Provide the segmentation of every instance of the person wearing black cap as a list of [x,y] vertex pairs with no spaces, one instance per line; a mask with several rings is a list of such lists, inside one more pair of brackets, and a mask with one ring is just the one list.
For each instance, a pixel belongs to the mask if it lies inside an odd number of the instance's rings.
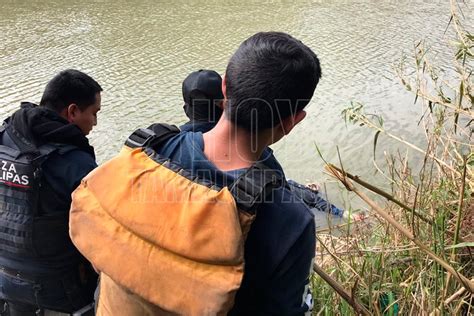
[[202,69],[191,73],[187,76],[182,85],[182,90],[183,98],[185,103],[183,107],[185,113],[190,121],[179,127],[183,131],[199,131],[204,133],[212,129],[220,118],[223,112],[223,106],[222,104],[224,97],[222,93],[222,78],[215,70],[204,70]]

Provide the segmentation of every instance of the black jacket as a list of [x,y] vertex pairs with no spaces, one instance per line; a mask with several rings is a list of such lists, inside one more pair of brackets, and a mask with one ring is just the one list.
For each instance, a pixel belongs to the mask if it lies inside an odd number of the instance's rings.
[[34,237],[39,246],[38,255],[27,260],[6,255],[0,255],[0,265],[32,275],[42,274],[58,274],[66,270],[76,269],[79,262],[84,260],[70,240],[68,230],[69,210],[71,202],[71,194],[79,184],[82,178],[96,167],[94,151],[86,138],[78,127],[69,123],[55,112],[45,108],[29,103],[23,103],[21,108],[5,121],[6,125],[13,129],[14,133],[3,132],[0,136],[0,145],[14,148],[18,143],[18,137],[35,147],[45,144],[51,144],[55,146],[72,145],[73,149],[63,153],[53,153],[42,165],[42,184],[39,194],[39,206],[40,212],[36,222]]

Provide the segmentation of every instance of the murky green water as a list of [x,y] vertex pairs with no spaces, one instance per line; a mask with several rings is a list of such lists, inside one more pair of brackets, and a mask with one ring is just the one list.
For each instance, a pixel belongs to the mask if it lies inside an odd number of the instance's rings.
[[317,53],[322,63],[323,78],[308,109],[308,118],[288,137],[273,147],[288,176],[303,182],[322,180],[322,162],[317,156],[314,143],[318,144],[329,160],[336,161],[336,145],[340,148],[347,169],[366,175],[371,164],[373,135],[362,128],[346,127],[339,112],[353,100],[363,101],[371,111],[385,115],[387,127],[416,142],[421,141],[423,136],[415,131],[420,109],[413,105],[414,98],[403,90],[393,72],[393,67],[399,60],[403,51],[410,53],[417,40],[427,38],[433,46],[431,53],[443,63],[449,64],[449,54],[442,39],[449,17],[449,1],[350,1],[346,0],[308,1],[122,1],[101,0],[93,1],[0,1],[0,118],[4,118],[18,107],[20,101],[39,101],[43,89],[48,80],[59,71],[68,68],[76,68],[91,74],[103,86],[103,109],[99,116],[99,125],[90,136],[101,163],[117,153],[127,135],[136,128],[155,122],[183,123],[186,119],[182,111],[181,82],[189,72],[202,68],[214,69],[223,74],[228,59],[240,42],[257,31],[279,30],[287,32],[302,40]]

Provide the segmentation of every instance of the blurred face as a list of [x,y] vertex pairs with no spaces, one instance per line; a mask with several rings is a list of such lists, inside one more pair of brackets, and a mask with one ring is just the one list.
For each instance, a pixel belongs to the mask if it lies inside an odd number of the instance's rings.
[[71,104],[68,108],[68,121],[73,124],[77,125],[81,130],[84,135],[88,135],[91,131],[93,127],[97,125],[97,114],[99,110],[100,112],[101,106],[101,97],[100,93],[96,93],[95,102],[83,110],[82,110],[75,104]]

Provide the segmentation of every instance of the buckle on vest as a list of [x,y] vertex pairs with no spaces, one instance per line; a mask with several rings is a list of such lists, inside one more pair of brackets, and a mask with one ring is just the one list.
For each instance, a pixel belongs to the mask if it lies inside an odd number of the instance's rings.
[[131,148],[135,148],[144,147],[157,135],[152,130],[144,128],[139,128],[126,140],[125,145]]
[[236,179],[230,188],[230,190],[240,210],[241,209],[255,215],[258,205],[267,201],[270,201],[272,197],[271,194],[273,189],[281,186],[283,181],[276,171],[268,168],[264,163],[256,163]]

